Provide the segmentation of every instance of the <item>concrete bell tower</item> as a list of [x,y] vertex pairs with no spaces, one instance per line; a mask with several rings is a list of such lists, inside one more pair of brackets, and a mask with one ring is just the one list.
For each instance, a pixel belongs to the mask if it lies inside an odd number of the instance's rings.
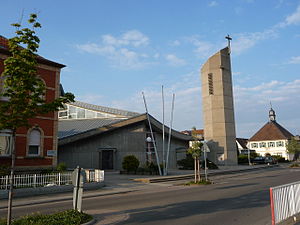
[[229,45],[212,56],[211,56],[201,68],[202,92],[202,107],[204,119],[204,137],[207,142],[211,152],[209,153],[208,158],[215,163],[219,165],[237,165],[236,133],[235,130],[234,107],[233,102],[232,77],[230,55],[230,46],[229,35],[228,38]]

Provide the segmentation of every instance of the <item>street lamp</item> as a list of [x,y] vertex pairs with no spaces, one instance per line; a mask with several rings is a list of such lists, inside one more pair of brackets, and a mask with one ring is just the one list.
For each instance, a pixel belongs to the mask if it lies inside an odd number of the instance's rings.
[[147,156],[146,154],[147,158],[147,162],[152,162],[151,148],[152,138],[151,137],[147,137],[146,139],[147,145]]

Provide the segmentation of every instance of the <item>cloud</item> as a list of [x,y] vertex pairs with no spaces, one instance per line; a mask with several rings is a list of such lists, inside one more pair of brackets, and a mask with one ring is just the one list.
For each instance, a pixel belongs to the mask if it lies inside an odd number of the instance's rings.
[[208,6],[210,7],[214,7],[219,5],[218,2],[214,1],[210,1],[212,2],[209,2]]
[[266,104],[270,101],[275,102],[282,102],[286,101],[293,102],[295,101],[295,96],[300,96],[300,80],[296,80],[289,82],[278,81],[274,80],[267,83],[263,83],[256,86],[250,87],[242,87],[238,85],[234,86],[234,90],[235,100],[237,103],[241,103],[247,108],[252,108],[256,104]]
[[268,111],[270,106],[269,103],[271,102],[276,112],[278,121],[286,128],[293,133],[298,125],[295,126],[295,122],[300,121],[298,118],[299,104],[296,103],[299,102],[300,90],[300,80],[285,81],[285,82],[273,80],[267,83],[258,84],[258,85],[250,87],[243,87],[238,85],[234,86],[235,111],[237,132],[240,137],[250,137],[268,121]]
[[[165,121],[167,126],[169,126],[171,112],[172,98],[173,92],[175,95],[175,104],[173,128],[177,130],[182,130],[189,129],[194,126],[201,128],[202,126],[201,97],[201,88],[200,84],[198,71],[185,74],[183,74],[178,82],[168,85],[164,85],[165,103]],[[145,87],[137,92],[132,96],[125,99],[121,99],[113,102],[113,106],[112,107],[124,109],[142,113],[145,112],[145,109],[141,93],[144,92],[148,107],[149,113],[162,122],[162,110],[161,89],[160,85],[151,86]]]
[[296,57],[291,57],[288,63],[289,64],[300,64],[300,56],[294,56]]
[[[280,29],[282,29],[290,25],[299,25],[300,23],[300,5],[299,5],[296,10],[296,11],[287,16],[284,21],[282,21],[269,28],[264,30],[264,31],[259,32],[245,33],[241,33],[234,35],[238,38],[234,38],[233,42],[232,43],[232,53],[238,55],[253,47],[262,41],[272,39],[278,37]],[[238,7],[234,9],[238,15],[242,13],[242,8]]]
[[181,66],[186,65],[186,61],[177,57],[176,55],[172,54],[167,54],[169,55],[165,55],[167,56],[165,57],[168,62],[169,65],[174,66]]
[[131,30],[126,32],[119,38],[117,38],[109,34],[105,35],[102,36],[103,43],[109,45],[114,46],[131,45],[135,47],[144,46],[148,45],[149,41],[149,38],[138,30]]
[[232,42],[232,51],[233,53],[238,55],[251,48],[255,46],[258,42],[274,38],[278,36],[278,32],[274,29],[268,29],[262,32],[246,33],[237,34],[237,38]]
[[212,54],[217,50],[219,46],[217,46],[210,42],[201,40],[200,38],[196,36],[191,36],[193,37],[187,37],[186,40],[190,43],[196,47],[194,51],[200,58],[206,58]]
[[175,41],[172,41],[168,44],[171,46],[180,46],[181,44],[182,43],[178,40],[173,40]]
[[103,100],[105,99],[103,95],[94,94],[90,93],[80,96],[79,95],[77,99],[77,96],[76,99],[74,100],[76,100],[89,103],[91,104],[102,105]]
[[286,17],[285,22],[286,25],[299,25],[300,23],[300,5],[299,5],[296,10],[295,12],[290,15]]
[[152,63],[147,61],[149,57],[146,53],[142,52],[141,48],[147,46],[149,43],[149,38],[145,35],[139,31],[135,30],[131,30],[124,33],[119,37],[115,37],[110,34],[102,35],[101,43],[91,43],[76,45],[76,48],[84,52],[92,54],[97,54],[102,56],[106,58],[110,61],[112,67],[115,67],[123,69],[138,69],[143,68]]

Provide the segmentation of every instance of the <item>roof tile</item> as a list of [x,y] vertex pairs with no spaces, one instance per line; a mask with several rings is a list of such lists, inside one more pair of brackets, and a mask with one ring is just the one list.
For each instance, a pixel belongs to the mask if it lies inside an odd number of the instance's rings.
[[265,124],[262,128],[249,139],[249,141],[256,141],[271,140],[290,139],[293,137],[293,134],[292,134],[275,121],[269,121],[269,122]]

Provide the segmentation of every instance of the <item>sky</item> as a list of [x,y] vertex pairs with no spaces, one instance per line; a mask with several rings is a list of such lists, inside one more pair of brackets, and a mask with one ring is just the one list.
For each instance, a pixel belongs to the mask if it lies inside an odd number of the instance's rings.
[[225,37],[228,33],[232,38],[232,52],[231,56],[235,115],[237,137],[249,138],[268,121],[268,112],[271,104],[276,113],[276,121],[296,136],[300,133],[300,0],[164,0],[88,0],[84,1],[68,0],[1,0],[0,35],[8,38],[14,36],[15,29],[9,25],[19,21],[25,26],[30,13],[37,13],[42,28],[36,31],[41,41],[38,53],[42,56],[67,66],[61,71],[61,82],[65,91],[74,93],[78,101],[142,113],[146,112],[141,92],[144,92],[150,114],[162,121],[162,85],[164,90],[165,123],[169,127],[173,92],[175,96],[173,128],[179,131],[194,128],[203,129],[200,69],[208,58],[228,44]]

